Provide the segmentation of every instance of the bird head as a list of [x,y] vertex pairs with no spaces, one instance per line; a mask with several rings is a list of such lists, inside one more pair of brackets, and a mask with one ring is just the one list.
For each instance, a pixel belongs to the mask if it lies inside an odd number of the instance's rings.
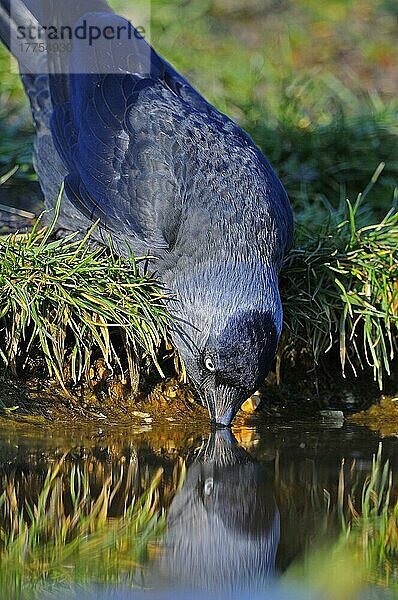
[[266,376],[276,351],[282,324],[282,308],[277,283],[263,278],[256,279],[251,271],[250,277],[243,280],[245,285],[234,285],[229,282],[221,286],[207,287],[202,285],[203,277],[190,282],[189,294],[179,293],[178,319],[172,334],[176,345],[184,362],[187,374],[204,406],[208,409],[211,421],[220,426],[229,426],[236,413],[244,401],[256,391]]

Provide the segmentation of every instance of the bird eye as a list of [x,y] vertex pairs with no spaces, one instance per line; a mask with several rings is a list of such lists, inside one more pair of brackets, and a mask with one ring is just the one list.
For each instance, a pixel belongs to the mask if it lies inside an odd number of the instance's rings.
[[212,477],[205,479],[203,491],[206,496],[210,496],[212,494],[214,486],[214,482]]
[[216,370],[215,366],[211,358],[207,357],[205,360],[205,366],[208,371],[213,372]]

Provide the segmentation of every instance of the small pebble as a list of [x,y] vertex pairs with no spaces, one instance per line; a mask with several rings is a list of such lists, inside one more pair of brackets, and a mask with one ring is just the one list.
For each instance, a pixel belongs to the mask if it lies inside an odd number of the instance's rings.
[[323,410],[319,413],[322,418],[322,420],[327,421],[337,422],[344,421],[344,415],[342,411],[338,410]]
[[141,418],[144,419],[150,418],[150,414],[145,412],[135,411],[133,411],[132,414],[133,415]]
[[261,399],[261,397],[257,394],[253,394],[249,399],[245,401],[241,407],[242,410],[247,413],[253,413],[256,409],[260,403]]

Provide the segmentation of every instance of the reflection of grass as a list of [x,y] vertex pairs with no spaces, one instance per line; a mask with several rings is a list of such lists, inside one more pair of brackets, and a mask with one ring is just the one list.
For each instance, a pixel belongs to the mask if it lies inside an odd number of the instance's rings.
[[349,512],[343,521],[343,543],[347,544],[348,548],[359,552],[363,558],[371,580],[379,584],[385,585],[394,584],[398,588],[398,500],[392,497],[393,489],[392,471],[390,470],[388,460],[383,465],[382,458],[382,447],[380,443],[377,455],[373,457],[372,469],[364,484],[359,501],[354,494],[348,498]]
[[341,518],[342,531],[339,540],[332,546],[311,550],[303,562],[298,562],[290,567],[285,577],[287,584],[293,579],[304,580],[309,588],[315,589],[325,598],[336,600],[352,600],[358,597],[359,590],[371,586],[375,586],[371,597],[384,598],[380,588],[394,589],[398,593],[398,501],[393,496],[392,473],[387,462],[383,464],[380,444],[377,455],[373,457],[372,469],[365,482],[358,498],[357,489],[353,488],[346,498],[344,488],[344,480],[343,469],[340,475],[338,508]]
[[[73,466],[69,476],[62,474],[63,459],[50,469],[35,501],[31,504],[20,496],[18,484],[12,479],[4,481],[4,491],[0,498],[0,584],[4,597],[16,597],[37,598],[42,585],[100,582],[132,584],[137,566],[145,560],[150,542],[158,539],[164,529],[164,518],[159,506],[157,489],[161,476],[160,470],[141,497],[134,498],[134,469],[131,463],[115,482],[111,477],[105,480],[100,491],[94,494],[90,486],[88,470]],[[125,506],[120,517],[111,517],[113,502],[117,495],[119,506]]]

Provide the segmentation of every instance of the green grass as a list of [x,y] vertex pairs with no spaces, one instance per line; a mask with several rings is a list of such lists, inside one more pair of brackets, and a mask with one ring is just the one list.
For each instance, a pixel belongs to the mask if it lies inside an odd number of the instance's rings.
[[[90,243],[90,234],[82,241],[72,234],[63,239],[53,240],[51,235],[56,219],[48,230],[41,228],[39,219],[30,235],[10,235],[0,240],[0,316],[3,336],[0,351],[4,363],[16,373],[26,358],[37,353],[38,347],[44,357],[49,375],[64,385],[69,372],[74,382],[86,379],[93,359],[102,356],[111,369],[116,368],[123,373],[122,358],[127,356],[130,375],[135,374],[138,356],[146,352],[161,371],[157,358],[157,351],[162,341],[167,339],[167,301],[157,281],[147,274],[139,274],[139,261],[132,256],[126,261],[103,249],[94,249]],[[348,362],[356,374],[365,364],[372,368],[374,377],[381,389],[396,356],[398,309],[398,213],[393,207],[382,221],[367,226],[366,210],[381,171],[382,165],[365,191],[354,203],[346,202],[338,209],[329,208],[329,221],[315,232],[302,226],[298,228],[295,246],[287,259],[282,279],[282,298],[285,309],[285,332],[280,354],[288,354],[291,348],[304,347],[315,364],[324,359],[324,354],[331,349],[339,349],[343,374]],[[118,343],[114,344],[112,332],[119,332]]]
[[16,165],[20,165],[16,177],[21,180],[31,179],[35,177],[32,165],[32,145],[34,128],[31,119],[27,101],[24,97],[21,81],[16,72],[11,70],[11,60],[4,48],[0,44],[0,71],[2,75],[0,87],[0,173],[6,173]]
[[[380,163],[386,164],[368,207],[370,223],[382,218],[390,207],[394,188],[398,186],[397,128],[398,104],[382,61],[395,65],[396,31],[394,17],[386,3],[357,0],[342,2],[338,0],[320,5],[303,0],[280,3],[252,1],[244,5],[231,1],[227,2],[194,0],[190,2],[155,0],[152,4],[152,40],[158,50],[189,78],[208,99],[243,126],[269,158],[283,181],[293,205],[298,222],[317,227],[327,218],[330,205],[337,208],[342,200],[355,198],[365,188]],[[380,73],[386,73],[386,80],[380,81]]]
[[329,216],[330,208],[338,208],[346,198],[354,198],[367,187],[380,162],[385,164],[378,183],[367,203],[367,223],[373,223],[382,218],[391,206],[391,200],[398,183],[397,129],[398,105],[391,101],[384,101],[376,95],[354,94],[330,73],[312,80],[310,73],[300,77],[290,73],[280,83],[280,90],[276,96],[277,105],[273,106],[265,102],[249,103],[245,109],[244,125],[274,165],[287,190],[295,212],[297,222],[317,230]]
[[374,378],[382,389],[384,375],[390,374],[397,349],[398,317],[398,211],[393,207],[382,220],[374,224],[367,224],[367,209],[378,175],[382,169],[382,164],[365,192],[358,197],[355,203],[347,202],[338,209],[329,208],[328,221],[315,232],[302,226],[298,228],[296,242],[288,258],[283,274],[283,298],[285,310],[285,324],[288,334],[285,340],[285,350],[300,345],[307,349],[316,364],[328,350],[338,347],[343,374],[348,361],[355,373],[366,365],[373,369]]
[[[158,472],[141,497],[136,497],[134,487],[134,462],[121,471],[116,481],[110,476],[104,481],[99,491],[91,489],[88,467],[73,466],[68,474],[63,471],[64,458],[50,468],[35,499],[29,500],[20,493],[20,484],[12,478],[3,478],[2,487],[4,491],[0,497],[0,588],[11,598],[40,598],[44,586],[48,592],[51,586],[62,585],[66,592],[71,584],[109,583],[133,585],[136,569],[147,560],[148,546],[162,535],[165,524],[164,513],[160,507],[157,489],[163,473]],[[113,504],[117,496],[118,507],[125,506],[120,516],[112,516]],[[30,489],[29,496],[35,495]]]
[[[16,373],[24,357],[35,356],[38,348],[44,356],[49,375],[64,385],[66,365],[75,383],[87,374],[94,356],[102,356],[106,363],[123,371],[120,345],[126,350],[130,373],[134,373],[138,355],[149,354],[158,367],[156,352],[162,340],[166,339],[168,318],[164,304],[165,297],[159,285],[150,275],[139,273],[139,260],[131,256],[129,260],[123,260],[103,248],[94,248],[90,242],[90,231],[82,241],[72,234],[62,239],[52,239],[51,235],[56,222],[56,214],[52,226],[47,229],[41,227],[39,219],[28,235],[10,235],[0,239],[0,313],[2,342],[0,348],[0,354],[5,364]],[[112,332],[118,330],[122,335],[116,348],[113,343]]]
[[[282,179],[293,204],[297,226],[296,240],[282,278],[286,334],[281,351],[286,357],[291,349],[304,348],[316,366],[329,348],[340,352],[343,373],[349,363],[356,373],[368,364],[381,387],[396,357],[397,325],[397,188],[398,184],[397,129],[398,105],[389,88],[388,69],[395,64],[396,32],[394,25],[396,12],[388,0],[317,3],[313,0],[260,5],[254,0],[243,7],[232,0],[228,2],[193,0],[189,2],[155,0],[151,5],[152,20],[151,31],[154,46],[192,81],[208,99],[243,125],[270,159]],[[137,261],[125,262],[71,239],[44,244],[47,234],[36,229],[29,238],[9,238],[0,243],[0,258],[8,256],[1,272],[0,313],[7,340],[1,346],[4,361],[15,370],[27,348],[32,352],[39,344],[50,374],[63,383],[65,363],[71,364],[72,380],[80,380],[88,371],[92,357],[101,355],[112,365],[120,368],[121,355],[108,332],[120,329],[130,346],[130,372],[137,347],[141,348],[156,360],[156,349],[166,332],[167,321],[161,292],[151,277],[137,277]],[[0,88],[0,173],[21,164],[17,177],[31,177],[29,114],[17,74],[10,72],[8,55],[0,49],[0,65],[4,72]],[[117,4],[127,12],[135,12],[122,0]],[[11,301],[5,300],[11,289]]]
[[[210,101],[241,123],[270,158],[281,176],[297,211],[305,209],[307,198],[314,207],[313,214],[325,199],[337,207],[340,197],[354,198],[366,185],[380,161],[387,164],[377,192],[379,200],[374,207],[379,219],[387,208],[394,186],[398,185],[398,169],[396,147],[398,107],[393,83],[395,75],[387,75],[396,63],[396,13],[388,1],[359,0],[326,2],[321,5],[306,0],[259,3],[253,0],[243,7],[234,1],[202,0],[181,1],[152,0],[151,5],[151,40],[157,49],[190,79]],[[0,89],[0,162],[3,172],[17,163],[21,165],[20,175],[32,174],[29,165],[30,117],[18,75],[9,68],[10,60],[6,52],[0,48],[0,69],[3,74]],[[133,6],[124,0],[114,0],[112,4],[135,21],[142,5],[148,6],[147,0],[138,0]]]

